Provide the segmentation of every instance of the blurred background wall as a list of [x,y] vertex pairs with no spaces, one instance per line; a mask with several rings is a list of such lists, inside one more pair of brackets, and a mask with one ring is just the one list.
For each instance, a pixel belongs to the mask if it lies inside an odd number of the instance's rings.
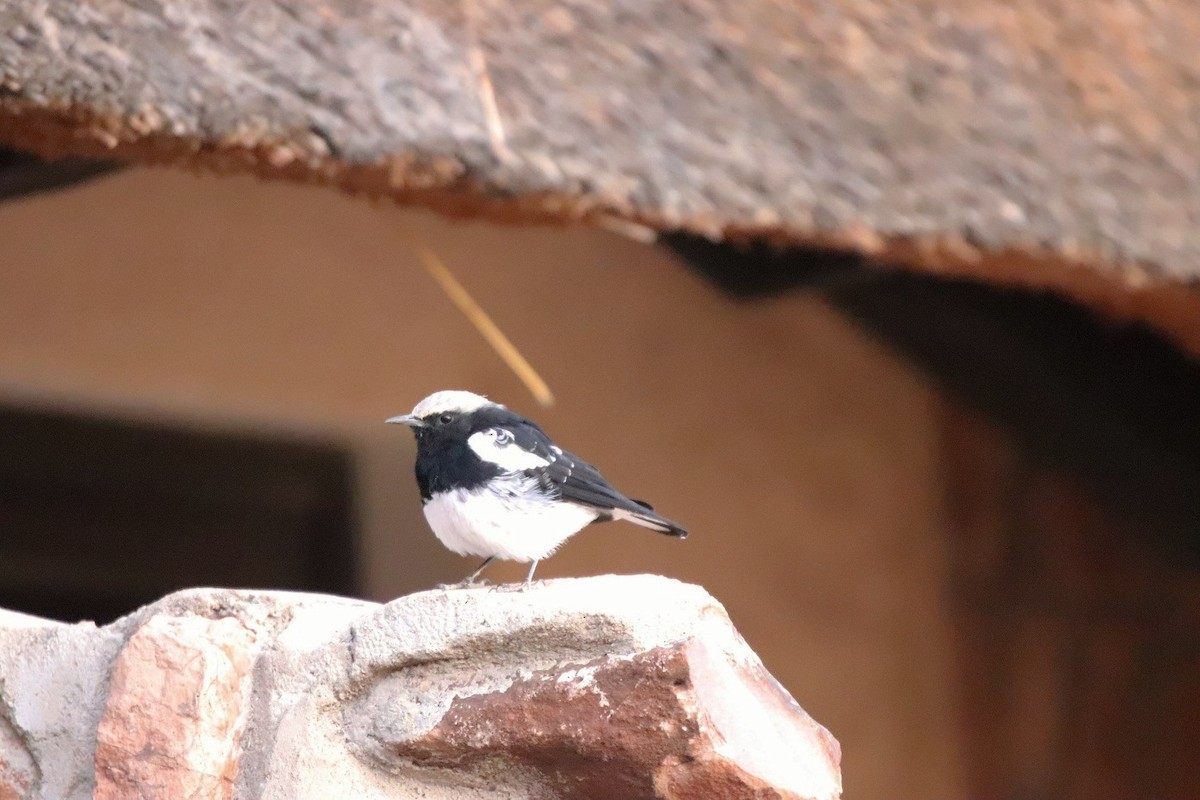
[[[842,743],[847,797],[949,798],[962,796],[951,619],[945,601],[947,561],[938,458],[940,402],[913,372],[820,302],[800,296],[742,305],[723,297],[659,249],[593,230],[460,224],[311,189],[135,170],[69,191],[0,205],[0,403],[11,415],[0,450],[12,474],[31,480],[31,458],[55,467],[54,487],[7,481],[7,552],[0,579],[18,587],[141,586],[146,594],[197,581],[340,590],[379,600],[460,578],[474,565],[443,550],[424,525],[412,476],[412,437],[381,422],[437,388],[471,388],[539,419],[553,436],[596,462],[615,483],[686,523],[694,534],[684,543],[621,524],[588,530],[538,570],[542,578],[651,571],[702,584],[720,600],[767,666]],[[559,401],[541,410],[417,264],[405,237],[411,232],[438,253],[547,379]],[[64,597],[39,610],[99,617],[120,613],[123,594],[101,603],[81,588],[76,606]],[[40,509],[60,509],[52,524],[29,519],[33,494]],[[86,489],[90,511],[61,515]],[[515,580],[523,568],[505,565],[492,577]],[[320,569],[341,559],[347,574]]]

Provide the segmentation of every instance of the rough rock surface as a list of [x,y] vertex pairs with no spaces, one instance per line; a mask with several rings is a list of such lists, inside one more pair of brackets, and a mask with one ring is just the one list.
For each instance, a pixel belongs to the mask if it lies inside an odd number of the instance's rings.
[[701,589],[651,575],[542,582],[527,592],[482,588],[423,592],[381,605],[316,595],[200,590],[177,593],[103,628],[60,624],[0,611],[0,798],[323,798],[429,798],[528,798],[532,800],[765,798],[826,800],[840,796],[839,746],[771,677],[733,629],[722,607]]
[[141,798],[151,789],[154,796],[230,798],[237,771],[241,734],[248,706],[256,638],[254,632],[235,617],[212,619],[201,616],[153,616],[136,629],[119,654],[111,674],[108,700],[98,728],[95,758],[96,798]]
[[1194,283],[1200,272],[1200,47],[1200,6],[1188,0],[958,0],[934,4],[879,0],[777,1],[545,0],[349,0],[231,3],[214,0],[83,0],[66,4],[0,0],[0,141],[38,152],[184,164],[322,182],[456,212],[516,219],[621,219],[658,228],[850,246],[892,262],[1008,283],[1054,287],[1119,316],[1146,318],[1200,350]]

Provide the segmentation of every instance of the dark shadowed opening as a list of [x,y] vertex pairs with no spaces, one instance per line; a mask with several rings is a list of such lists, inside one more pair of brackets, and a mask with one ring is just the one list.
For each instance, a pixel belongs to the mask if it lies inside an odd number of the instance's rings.
[[354,526],[351,502],[352,471],[349,456],[335,446],[260,435],[199,431],[92,417],[3,407],[0,416],[0,607],[66,620],[109,621],[171,591],[192,586],[224,586],[354,593]]

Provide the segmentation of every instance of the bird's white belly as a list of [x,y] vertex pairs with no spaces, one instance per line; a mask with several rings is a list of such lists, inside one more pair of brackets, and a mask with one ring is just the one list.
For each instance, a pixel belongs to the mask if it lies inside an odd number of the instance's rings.
[[435,535],[449,549],[457,553],[525,562],[548,557],[568,538],[596,519],[597,511],[566,502],[553,501],[525,493],[514,487],[514,491],[500,491],[485,487],[471,491],[459,489],[437,494],[424,505],[424,514]]

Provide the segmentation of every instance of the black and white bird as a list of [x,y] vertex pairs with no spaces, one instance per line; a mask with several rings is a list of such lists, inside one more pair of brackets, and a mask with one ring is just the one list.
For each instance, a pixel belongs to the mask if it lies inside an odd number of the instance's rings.
[[416,476],[426,519],[438,539],[456,554],[484,556],[484,563],[461,583],[469,586],[495,558],[532,563],[524,584],[529,586],[538,562],[551,554],[570,537],[591,523],[622,519],[680,539],[688,535],[684,527],[656,513],[648,504],[629,498],[614,489],[592,465],[555,445],[537,424],[473,392],[448,390],[436,392],[419,402],[411,413],[386,420],[412,428],[417,440]]

